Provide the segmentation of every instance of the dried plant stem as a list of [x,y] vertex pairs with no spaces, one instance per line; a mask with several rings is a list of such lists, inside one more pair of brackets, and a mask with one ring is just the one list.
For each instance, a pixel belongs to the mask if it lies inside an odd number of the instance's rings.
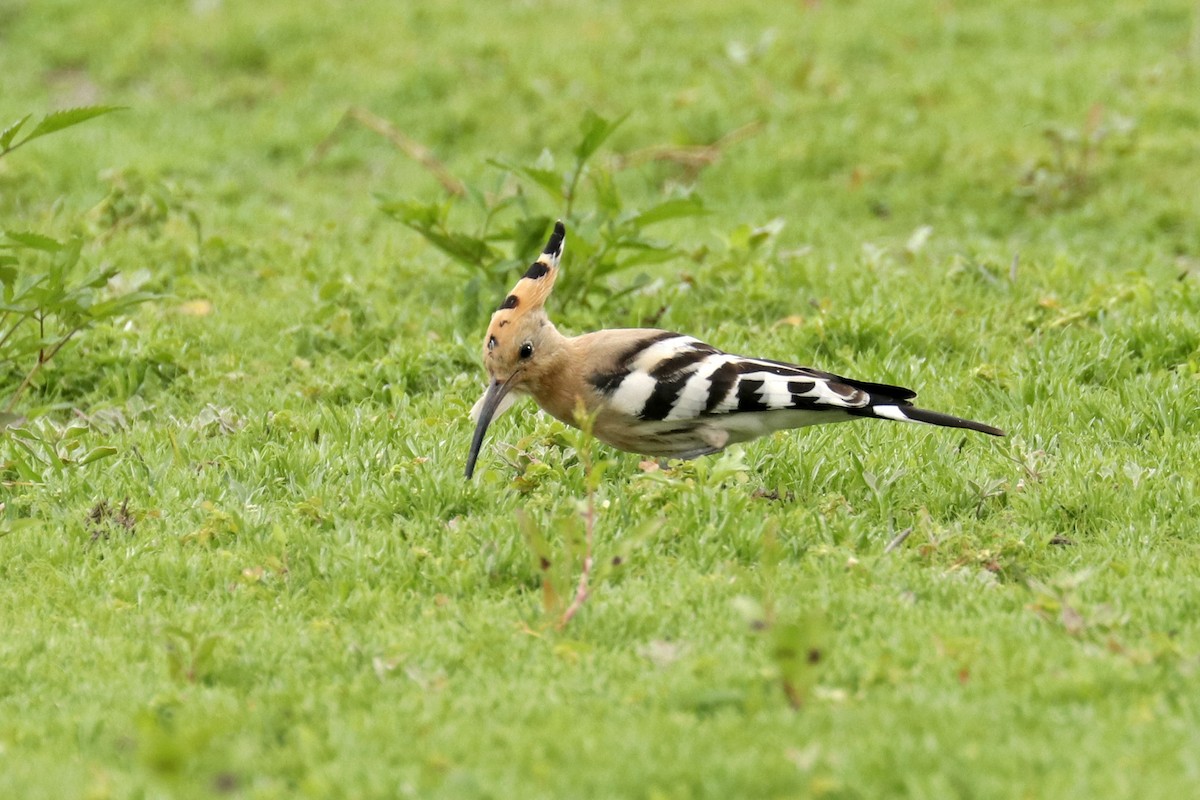
[[570,605],[564,612],[557,625],[558,630],[563,629],[581,608],[589,596],[589,580],[593,564],[594,523],[595,519],[594,489],[589,486],[587,498],[587,506],[585,516],[585,552],[581,571],[577,585],[575,595]]
[[585,546],[583,562],[574,597],[568,608],[564,611],[557,624],[557,629],[562,630],[580,610],[589,596],[589,583],[594,561],[593,552],[596,512],[595,499],[598,480],[594,472],[592,449],[594,442],[592,438],[592,429],[594,418],[587,415],[586,411],[581,402],[576,407],[576,416],[582,433],[580,445],[577,449],[583,469],[586,492],[586,503],[584,512],[585,538]]
[[[29,317],[22,317],[15,322],[0,338],[0,347],[2,347]],[[6,312],[0,319],[0,329],[2,329],[7,322],[12,312]]]
[[407,135],[390,121],[363,108],[352,106],[347,110],[334,128],[316,147],[308,163],[302,168],[301,173],[305,173],[322,160],[347,124],[351,122],[357,123],[387,139],[402,152],[420,164],[433,175],[447,192],[456,196],[465,196],[466,188],[427,147]]
[[711,144],[705,145],[680,145],[654,146],[640,149],[618,158],[618,168],[624,168],[654,161],[672,162],[680,165],[694,174],[719,160],[725,149],[757,134],[763,127],[763,123],[754,121],[727,133]]
[[74,336],[82,330],[83,326],[79,325],[72,329],[47,352],[43,350],[39,351],[38,359],[14,391],[4,409],[8,413],[12,412],[21,396],[28,387],[42,366],[53,358]]
[[899,533],[887,544],[883,552],[886,554],[896,550],[910,536],[914,529],[910,526]]

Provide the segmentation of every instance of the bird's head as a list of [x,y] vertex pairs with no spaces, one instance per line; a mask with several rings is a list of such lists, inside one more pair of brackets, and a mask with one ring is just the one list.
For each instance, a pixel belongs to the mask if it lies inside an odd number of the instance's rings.
[[472,476],[483,438],[491,421],[510,406],[513,400],[511,392],[523,390],[533,378],[542,376],[546,364],[545,355],[559,336],[545,313],[544,305],[557,278],[565,237],[565,226],[560,220],[555,225],[547,245],[492,316],[483,345],[483,360],[489,376],[489,383],[485,393],[472,409],[471,414],[477,423],[466,468],[466,478]]

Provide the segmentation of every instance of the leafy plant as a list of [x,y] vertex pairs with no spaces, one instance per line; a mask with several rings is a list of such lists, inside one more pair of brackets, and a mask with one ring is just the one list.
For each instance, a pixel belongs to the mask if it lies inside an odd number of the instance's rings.
[[89,446],[86,436],[91,429],[89,424],[81,420],[74,420],[61,426],[46,417],[10,424],[5,432],[12,445],[0,467],[15,477],[14,483],[38,484],[49,475],[61,473],[73,466],[82,466],[115,454],[117,448],[106,445]]
[[[625,120],[623,116],[612,121],[589,111],[580,123],[580,137],[564,170],[547,150],[531,165],[493,158],[487,163],[502,173],[492,192],[464,183],[462,194],[448,191],[446,199],[428,202],[408,198],[380,200],[382,210],[416,232],[472,274],[466,290],[466,312],[473,316],[478,310],[481,289],[499,293],[515,268],[537,252],[556,216],[568,225],[572,268],[564,273],[558,293],[569,301],[583,301],[609,276],[640,266],[669,260],[685,253],[680,247],[649,237],[648,228],[665,221],[707,214],[703,201],[693,193],[671,194],[645,207],[631,207],[622,196],[614,176],[620,165],[610,168],[593,161],[597,152]],[[474,226],[462,226],[450,219],[461,196],[474,207]],[[527,186],[544,195],[555,214],[539,213],[527,195]],[[586,212],[581,200],[590,187]],[[605,302],[616,295],[606,294]]]
[[[5,379],[0,394],[0,430],[4,435],[0,464],[7,482],[33,484],[75,465],[84,465],[116,453],[115,447],[85,444],[86,423],[73,422],[64,426],[48,420],[29,420],[16,409],[42,368],[70,343],[91,328],[123,316],[153,295],[137,291],[114,295],[105,290],[118,271],[112,264],[89,270],[83,267],[84,238],[78,235],[56,238],[28,230],[0,229],[0,375]],[[118,110],[110,106],[91,106],[47,114],[19,140],[31,115],[20,118],[0,132],[0,158],[42,137]]]
[[216,650],[225,637],[220,633],[202,632],[193,628],[173,625],[165,630],[167,667],[170,678],[179,683],[192,683],[203,682],[211,677],[216,660]]
[[[0,394],[0,429],[19,424],[24,416],[15,412],[21,399],[43,366],[80,334],[98,324],[121,316],[153,295],[140,291],[110,297],[103,291],[118,270],[110,264],[91,271],[81,270],[84,239],[76,235],[60,239],[30,231],[0,230],[0,371],[20,376],[14,386]],[[0,158],[34,140],[119,109],[108,106],[94,106],[58,112],[45,116],[23,139],[16,140],[31,115],[18,119],[0,134]]]
[[62,241],[30,232],[5,231],[0,249],[0,364],[27,364],[21,381],[5,396],[0,423],[11,424],[19,418],[14,412],[22,395],[43,366],[81,332],[97,324],[123,315],[133,307],[154,296],[145,292],[133,292],[113,297],[104,297],[101,292],[118,272],[116,267],[109,265],[78,276],[83,241],[78,235]]
[[[518,512],[518,520],[528,547],[541,573],[543,610],[548,614],[557,614],[556,628],[562,630],[579,611],[590,595],[593,577],[594,557],[594,533],[597,516],[596,497],[602,484],[603,475],[612,462],[604,459],[596,460],[593,456],[594,441],[592,434],[595,416],[587,414],[581,402],[575,412],[581,427],[570,432],[582,468],[586,498],[578,504],[577,513],[558,520],[554,526],[563,534],[556,548],[540,527],[525,512]],[[579,575],[573,595],[568,602],[565,589],[572,566],[579,563]]]
[[1107,151],[1118,155],[1130,153],[1136,144],[1136,125],[1133,119],[1119,115],[1106,115],[1103,106],[1093,104],[1083,125],[1078,127],[1056,124],[1048,126],[1042,131],[1050,151],[1034,161],[1026,170],[1017,189],[1017,196],[1031,200],[1044,209],[1065,207],[1077,202],[1091,190],[1100,157]]
[[[552,621],[556,629],[563,630],[578,613],[599,586],[615,578],[634,552],[643,546],[664,524],[661,518],[649,517],[622,536],[621,541],[607,540],[600,555],[595,545],[595,531],[601,509],[608,503],[601,499],[607,470],[616,463],[613,459],[595,457],[597,441],[592,434],[596,415],[588,415],[581,403],[575,412],[579,427],[565,429],[563,440],[577,455],[584,496],[549,513],[533,515],[520,508],[516,513],[518,523],[541,582],[541,602],[544,618]],[[534,485],[523,475],[515,484],[529,487]],[[559,475],[559,484],[568,476]]]

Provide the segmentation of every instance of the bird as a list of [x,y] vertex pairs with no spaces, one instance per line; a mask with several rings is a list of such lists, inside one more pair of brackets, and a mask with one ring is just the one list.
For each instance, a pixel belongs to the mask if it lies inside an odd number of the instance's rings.
[[1003,437],[1004,431],[986,424],[914,406],[915,391],[895,385],[857,380],[786,362],[728,354],[693,337],[664,330],[641,328],[606,329],[568,338],[558,331],[544,309],[558,275],[566,237],[565,225],[558,220],[546,246],[492,315],[483,343],[483,359],[490,381],[470,413],[476,424],[464,475],[471,480],[488,426],[522,395],[531,395],[540,408],[568,425],[579,427],[578,409],[594,416],[592,435],[614,448],[661,459],[693,459],[781,430],[865,418],[924,423]]

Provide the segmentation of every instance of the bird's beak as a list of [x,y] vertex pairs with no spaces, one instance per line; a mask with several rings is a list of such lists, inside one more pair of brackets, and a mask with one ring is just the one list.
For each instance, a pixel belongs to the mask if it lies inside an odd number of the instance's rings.
[[472,409],[472,416],[476,418],[477,424],[471,444],[465,472],[466,479],[471,480],[484,436],[493,418],[508,408],[512,402],[512,397],[508,395],[515,373],[503,382],[494,379],[489,385],[485,393]]

